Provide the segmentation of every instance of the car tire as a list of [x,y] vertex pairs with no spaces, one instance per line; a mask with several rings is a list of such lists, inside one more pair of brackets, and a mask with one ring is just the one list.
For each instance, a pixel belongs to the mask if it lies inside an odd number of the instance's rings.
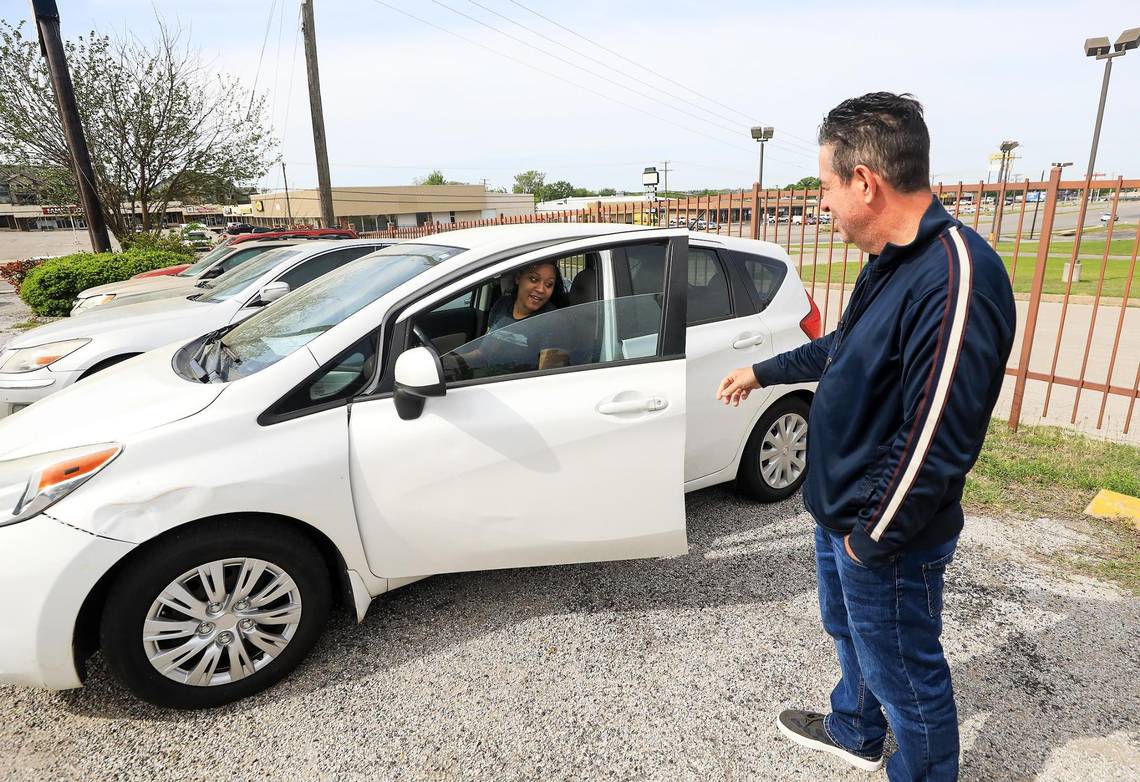
[[198,523],[173,531],[128,562],[109,590],[100,627],[100,647],[111,673],[136,696],[156,705],[181,709],[210,708],[230,703],[270,687],[297,666],[315,643],[327,621],[331,599],[330,577],[325,561],[312,540],[291,527],[261,519],[230,519]]
[[806,450],[809,403],[801,397],[789,395],[774,402],[762,415],[753,430],[745,447],[738,473],[738,487],[747,497],[769,503],[784,500],[799,490],[806,476]]

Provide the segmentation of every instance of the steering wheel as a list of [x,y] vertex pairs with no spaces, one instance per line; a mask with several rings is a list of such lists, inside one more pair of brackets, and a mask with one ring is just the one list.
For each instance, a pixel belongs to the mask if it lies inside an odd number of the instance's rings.
[[433,347],[433,344],[419,325],[413,323],[411,329],[413,334],[420,342],[423,347]]

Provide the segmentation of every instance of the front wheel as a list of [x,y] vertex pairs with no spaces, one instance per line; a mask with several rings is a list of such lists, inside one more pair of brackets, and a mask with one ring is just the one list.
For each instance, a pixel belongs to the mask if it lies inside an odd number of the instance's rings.
[[738,486],[749,497],[764,502],[776,502],[791,496],[800,488],[806,476],[806,456],[809,404],[799,396],[786,396],[773,403],[760,418],[750,437],[743,454],[738,474]]
[[191,709],[219,706],[261,691],[287,675],[313,646],[327,619],[331,597],[329,575],[323,559],[311,540],[284,525],[259,519],[206,522],[175,531],[128,564],[110,590],[100,629],[101,650],[112,673],[136,696],[160,706]]

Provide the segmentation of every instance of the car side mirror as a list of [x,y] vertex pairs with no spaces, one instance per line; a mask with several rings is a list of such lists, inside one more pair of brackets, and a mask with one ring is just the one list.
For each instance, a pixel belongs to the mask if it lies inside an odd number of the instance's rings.
[[405,351],[397,358],[394,370],[394,399],[397,412],[401,419],[410,420],[420,417],[427,397],[443,397],[446,392],[443,375],[443,368],[438,354],[429,347],[417,347]]
[[259,292],[258,298],[256,303],[260,305],[268,304],[281,298],[290,292],[290,285],[282,281],[276,281],[268,284],[262,287]]

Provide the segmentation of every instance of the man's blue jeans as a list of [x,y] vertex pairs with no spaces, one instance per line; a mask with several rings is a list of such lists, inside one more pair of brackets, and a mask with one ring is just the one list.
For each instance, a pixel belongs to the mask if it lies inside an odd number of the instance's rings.
[[883,715],[884,708],[899,746],[886,765],[890,782],[909,780],[957,780],[959,753],[958,725],[949,669],[940,642],[944,571],[953,558],[958,537],[930,550],[900,553],[891,563],[872,570],[854,561],[844,550],[843,536],[816,524],[816,545],[819,599],[823,624],[836,643],[842,676],[831,695],[831,712],[824,723],[831,740],[854,753],[872,758],[881,756],[887,725]]

